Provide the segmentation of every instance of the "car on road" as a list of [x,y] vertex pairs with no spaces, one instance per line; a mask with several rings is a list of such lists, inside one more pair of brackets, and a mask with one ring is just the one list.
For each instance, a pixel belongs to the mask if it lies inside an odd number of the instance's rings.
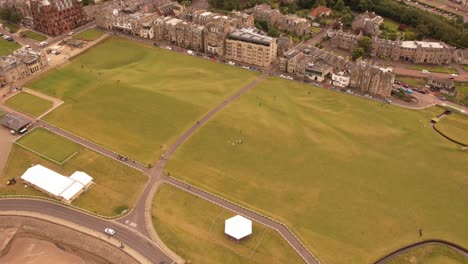
[[75,33],[72,31],[68,33],[68,36],[71,36]]
[[431,73],[427,70],[422,70],[421,73],[424,74],[428,74]]
[[388,99],[389,98],[385,98],[385,101],[390,104],[391,102],[392,104],[392,100]]
[[439,96],[438,98],[443,101],[446,101],[447,99],[447,98],[443,96]]
[[105,228],[104,232],[107,234],[112,236],[113,235],[116,233],[115,230],[114,230],[110,228]]
[[454,73],[452,73],[451,76],[454,77],[458,77],[458,75]]

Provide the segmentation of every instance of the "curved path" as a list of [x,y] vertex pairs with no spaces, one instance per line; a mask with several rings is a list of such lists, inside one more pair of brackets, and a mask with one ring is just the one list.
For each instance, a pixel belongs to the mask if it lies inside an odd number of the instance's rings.
[[11,198],[0,199],[0,211],[18,211],[31,212],[49,215],[102,233],[105,228],[108,227],[118,231],[116,233],[111,239],[116,239],[135,250],[152,263],[172,263],[172,260],[163,253],[160,248],[157,247],[154,242],[130,229],[111,221],[89,215],[81,211],[78,211],[62,205],[47,201],[31,199]]
[[418,243],[407,246],[387,255],[381,259],[375,262],[375,264],[383,264],[398,256],[414,249],[426,246],[432,244],[438,244],[446,246],[456,251],[467,258],[468,258],[468,250],[456,244],[449,242],[441,240],[426,240],[428,241],[423,241]]
[[318,260],[305,246],[286,225],[279,222],[221,198],[200,189],[164,175],[163,171],[167,161],[181,145],[199,129],[220,111],[228,105],[250,90],[267,77],[269,76],[269,72],[265,72],[246,86],[232,95],[227,99],[206,114],[184,133],[163,155],[164,158],[158,161],[155,166],[150,171],[150,180],[146,187],[135,208],[130,214],[119,220],[122,221],[131,221],[137,223],[137,226],[145,227],[149,230],[142,231],[145,233],[149,232],[153,239],[158,239],[151,221],[151,204],[155,193],[160,182],[163,181],[182,189],[236,213],[243,215],[253,220],[277,230],[288,242],[304,260],[306,263],[319,264]]
[[[437,129],[435,125],[436,123],[431,121],[430,124],[432,129],[438,133],[440,135],[450,141],[460,146],[465,150],[468,146],[468,145],[465,144],[454,139],[453,139],[442,132],[438,129]],[[445,112],[438,116],[436,117],[440,120],[444,118],[450,114],[452,112],[448,111],[445,111]]]

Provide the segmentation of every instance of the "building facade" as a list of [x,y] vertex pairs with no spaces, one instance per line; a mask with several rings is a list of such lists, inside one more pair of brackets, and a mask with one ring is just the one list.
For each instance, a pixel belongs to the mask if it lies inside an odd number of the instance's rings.
[[[455,48],[441,42],[413,41],[402,41],[399,39],[395,40],[396,41],[381,39],[375,36],[372,39],[372,47],[370,56],[393,60],[408,61],[408,62],[430,64],[449,64],[453,60],[455,60],[456,53]],[[328,36],[331,37],[331,43],[332,47],[346,50],[351,52],[358,46],[358,41],[363,35],[361,34],[357,35],[350,33],[346,33],[341,30],[333,30],[328,32]]]
[[269,24],[277,27],[281,30],[290,32],[300,36],[305,35],[311,33],[311,24],[307,19],[294,15],[287,14],[287,15],[282,14],[278,9],[272,9],[269,5],[263,4],[257,5],[251,9],[251,12],[255,18],[266,21]]
[[356,89],[369,93],[378,95],[386,97],[390,96],[395,78],[395,74],[391,72],[391,69],[381,68],[377,66],[367,62],[363,60],[358,60],[357,62],[351,65],[349,72],[350,77],[349,84],[350,87]]
[[355,18],[352,23],[352,30],[356,33],[362,32],[363,34],[373,36],[377,36],[381,33],[380,29],[380,25],[384,22],[384,19],[373,12],[370,12],[366,11]]
[[263,67],[269,67],[276,58],[277,50],[277,39],[253,33],[252,30],[241,29],[229,33],[226,42],[226,48],[225,58]]
[[3,86],[9,84],[38,72],[47,65],[47,60],[45,52],[35,52],[30,48],[22,47],[14,52],[10,55],[0,57],[0,85]]
[[83,9],[83,6],[80,0],[31,0],[30,4],[31,6],[31,12],[33,19],[35,29],[51,36],[56,36],[70,31],[86,23],[86,19],[87,17]]

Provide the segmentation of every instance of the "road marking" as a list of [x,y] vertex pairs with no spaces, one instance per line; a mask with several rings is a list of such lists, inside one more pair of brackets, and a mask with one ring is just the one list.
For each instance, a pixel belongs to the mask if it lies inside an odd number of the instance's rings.
[[129,220],[126,220],[125,223],[127,225],[132,226],[130,227],[136,228],[137,226],[137,224]]

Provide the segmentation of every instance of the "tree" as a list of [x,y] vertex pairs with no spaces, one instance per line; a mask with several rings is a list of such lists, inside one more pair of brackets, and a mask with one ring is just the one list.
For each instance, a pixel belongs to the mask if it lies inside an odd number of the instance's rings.
[[358,40],[358,47],[361,48],[362,48],[366,55],[369,55],[372,49],[372,39],[370,37],[364,36]]
[[5,8],[0,8],[0,19],[7,21],[9,20],[11,15],[11,11],[9,9]]
[[338,11],[343,11],[343,10],[345,6],[344,1],[342,0],[337,0],[334,6],[334,10],[335,9]]
[[277,37],[279,36],[279,32],[275,27],[271,27],[268,31],[268,35],[272,37]]
[[312,8],[313,4],[314,6],[315,0],[297,0],[297,6],[301,9],[308,9]]
[[255,19],[254,26],[255,24],[255,27],[263,31],[267,32],[269,31],[269,27],[267,22],[264,20],[259,19]]
[[359,58],[364,56],[366,53],[363,48],[358,47],[353,50],[352,55],[353,60],[355,60]]
[[14,12],[12,13],[11,14],[9,19],[9,23],[10,22],[14,24],[18,24],[21,20],[21,15],[19,13],[15,12]]

